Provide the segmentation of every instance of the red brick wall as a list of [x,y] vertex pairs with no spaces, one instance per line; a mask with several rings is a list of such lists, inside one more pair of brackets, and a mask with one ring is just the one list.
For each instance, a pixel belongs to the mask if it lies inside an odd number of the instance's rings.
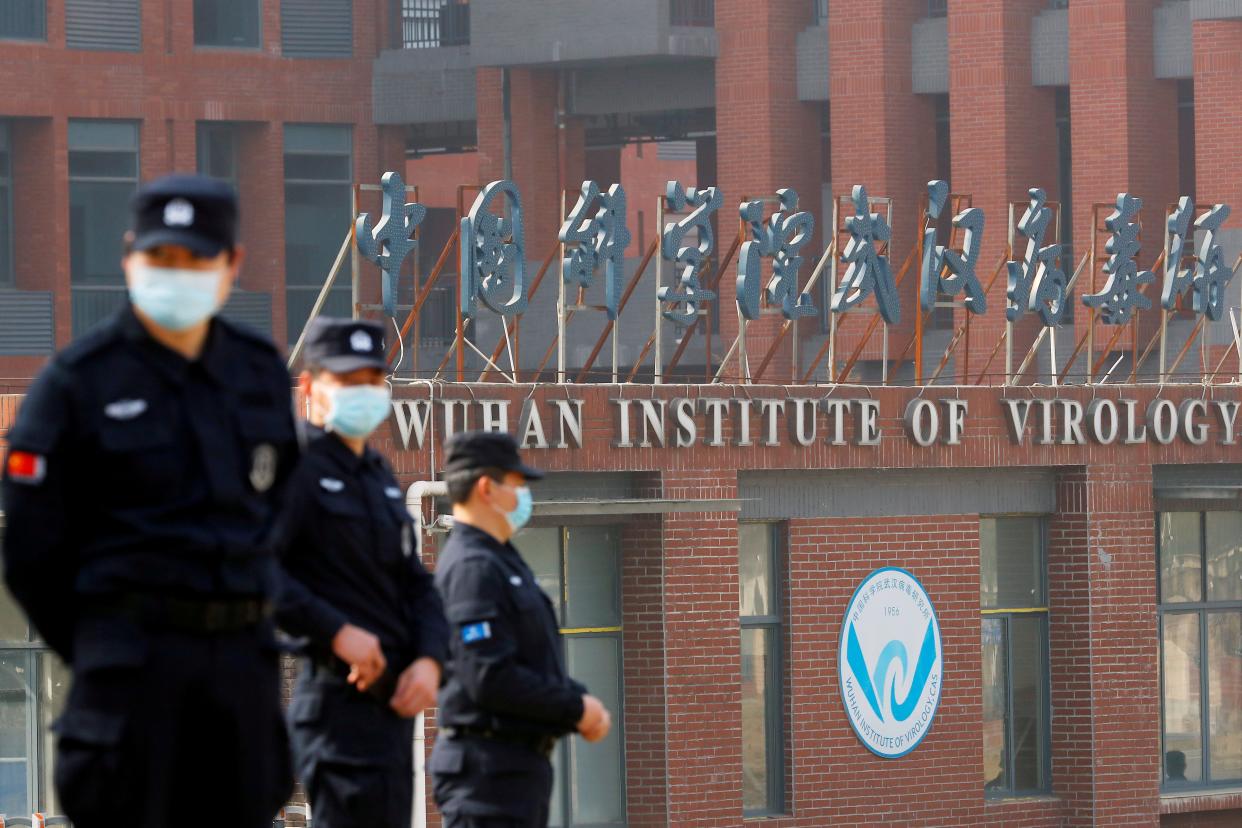
[[[716,109],[717,183],[725,196],[718,224],[720,256],[725,254],[737,235],[737,208],[744,198],[773,197],[779,188],[792,188],[800,195],[800,209],[814,213],[818,227],[822,219],[820,185],[824,163],[820,138],[820,105],[797,100],[795,51],[797,34],[810,25],[811,5],[803,0],[772,0],[758,5],[750,0],[716,0],[715,19],[719,46],[716,64]],[[734,304],[736,257],[719,284],[720,338],[721,354],[736,337],[738,322]],[[748,344],[756,370],[782,320],[771,316],[748,326]],[[785,382],[790,375],[791,348],[787,337],[766,376]],[[799,280],[806,281],[821,249],[819,232],[801,253],[806,261]],[[765,261],[764,274],[770,273],[770,263]]]
[[[255,50],[196,50],[193,45],[193,0],[143,4],[141,54],[65,49],[63,4],[49,1],[47,43],[6,42],[4,69],[0,74],[0,117],[14,118],[14,199],[21,209],[15,221],[15,254],[19,288],[55,291],[56,342],[62,347],[71,337],[71,293],[69,287],[67,124],[69,118],[111,118],[141,120],[141,176],[146,178],[195,168],[195,126],[197,121],[233,121],[252,125],[243,130],[243,235],[253,253],[242,279],[244,288],[272,290],[275,338],[284,336],[281,123],[354,123],[356,179],[376,183],[383,167],[401,163],[402,155],[392,153],[392,139],[381,139],[371,116],[371,65],[385,34],[384,0],[354,0],[354,57],[336,60],[297,60],[280,57],[279,0],[263,0],[263,48]],[[0,357],[0,376],[22,381],[31,377],[42,359]]]
[[1236,137],[1242,125],[1242,102],[1239,98],[1238,79],[1242,70],[1242,20],[1204,20],[1193,23],[1196,183],[1196,197],[1199,202],[1224,202],[1233,206],[1234,212],[1227,226],[1242,227],[1242,161],[1236,147]]
[[[740,687],[736,681],[722,681],[722,674],[732,676],[740,669],[738,582],[738,536],[734,515],[723,513],[677,513],[664,516],[663,534],[666,725],[669,811],[669,825],[736,825],[741,811],[741,728],[734,711],[740,710]],[[661,477],[664,498],[724,498],[736,496],[736,473],[731,471],[663,471]]]
[[667,824],[669,775],[666,749],[664,636],[662,546],[662,527],[658,516],[644,516],[628,520],[621,529],[622,573],[624,711],[614,711],[614,723],[622,721],[625,743],[627,814],[628,824],[637,828],[659,828]]
[[[912,93],[911,34],[913,23],[925,15],[927,5],[903,0],[877,0],[852,5],[848,14],[831,14],[829,20],[831,165],[831,179],[836,195],[848,195],[853,184],[864,184],[870,196],[888,196],[894,198],[892,242],[890,260],[894,278],[917,240],[920,198],[935,170],[934,104],[930,98]],[[895,352],[913,332],[915,292],[918,267],[906,277],[902,291],[903,323],[892,331]],[[842,362],[852,350],[869,318],[860,314],[840,327],[838,355]],[[881,353],[878,333],[863,356],[877,359]],[[874,308],[873,297],[863,305]]]
[[[950,69],[952,167],[951,190],[973,196],[973,206],[984,209],[986,222],[977,274],[983,286],[1000,270],[988,297],[989,313],[972,321],[969,364],[974,367],[969,381],[974,382],[1005,327],[1007,277],[1002,265],[1006,248],[1009,202],[1026,201],[1028,188],[1043,187],[1054,201],[1057,197],[1057,143],[1055,127],[1055,91],[1031,86],[1031,20],[1048,5],[1044,0],[1001,2],[994,0],[968,0],[950,5],[948,18]],[[1034,338],[1037,323],[1032,315],[1017,326],[1015,349],[1021,356]],[[959,377],[968,364],[964,345],[958,351],[956,366]],[[925,377],[935,370],[940,354],[929,354]],[[1004,372],[1003,358],[996,360],[989,371]],[[964,323],[965,312],[956,312],[956,325]]]
[[[1141,236],[1140,266],[1150,267],[1162,247],[1160,231],[1167,206],[1175,203],[1178,192],[1177,82],[1157,80],[1154,75],[1153,10],[1159,4],[1154,0],[1088,0],[1072,3],[1069,8],[1071,117],[1074,188],[1074,242],[1079,255],[1091,246],[1092,203],[1114,203],[1118,193],[1125,190],[1143,200],[1142,222],[1148,228]],[[1083,272],[1077,291],[1079,296],[1103,289],[1107,277],[1100,273]],[[1085,331],[1091,314],[1080,303],[1075,322],[1080,336]],[[1115,329],[1100,325],[1095,339],[1110,339]],[[1147,288],[1147,296],[1159,298],[1159,282]],[[1099,255],[1104,256],[1101,240]]]

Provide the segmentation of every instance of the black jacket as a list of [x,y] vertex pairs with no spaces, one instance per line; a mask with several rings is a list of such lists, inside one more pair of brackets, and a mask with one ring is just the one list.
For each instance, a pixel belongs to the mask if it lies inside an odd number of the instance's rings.
[[72,634],[82,599],[135,593],[203,598],[269,598],[274,591],[275,567],[263,544],[298,452],[287,371],[271,341],[217,317],[213,322],[201,357],[191,362],[154,341],[129,307],[58,354],[36,379],[9,434],[10,456],[2,492],[7,522],[4,544],[5,580],[41,635],[63,657],[70,660]]
[[450,625],[450,659],[437,717],[439,726],[486,728],[521,735],[563,735],[574,731],[582,716],[585,687],[567,676],[555,611],[516,549],[509,543],[503,544],[487,533],[459,521],[454,528],[437,561],[435,578]]
[[311,428],[306,451],[290,482],[286,507],[280,515],[272,540],[285,573],[277,605],[277,620],[289,633],[309,638],[312,657],[331,659],[331,640],[346,621],[379,636],[391,674],[397,674],[416,658],[428,656],[443,664],[447,659],[447,628],[442,608],[431,577],[416,556],[412,520],[407,511],[404,494],[382,456],[369,447],[358,457],[336,436]]

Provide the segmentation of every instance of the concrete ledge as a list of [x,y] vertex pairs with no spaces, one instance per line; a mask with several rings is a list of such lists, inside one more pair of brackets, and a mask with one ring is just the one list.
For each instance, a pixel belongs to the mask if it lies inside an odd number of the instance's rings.
[[1190,0],[1190,16],[1192,21],[1203,20],[1242,19],[1242,0]]
[[802,30],[798,35],[796,47],[797,81],[797,93],[800,101],[827,101],[829,97],[829,39],[826,23]]
[[1036,86],[1069,86],[1069,52],[1068,9],[1049,9],[1041,12],[1032,19],[1031,43],[1032,83]]
[[1175,0],[1161,4],[1154,11],[1154,22],[1155,76],[1162,79],[1192,78],[1193,74],[1193,52],[1192,43],[1191,4],[1188,0]]
[[949,69],[947,17],[925,18],[916,22],[912,30],[912,91],[917,94],[949,94]]
[[1184,793],[1163,794],[1160,799],[1160,811],[1162,815],[1242,809],[1242,787],[1217,790],[1200,790]]
[[375,122],[379,124],[400,124],[468,121],[476,119],[475,92],[475,69],[471,61],[470,46],[421,49],[386,50],[373,62],[373,110]]

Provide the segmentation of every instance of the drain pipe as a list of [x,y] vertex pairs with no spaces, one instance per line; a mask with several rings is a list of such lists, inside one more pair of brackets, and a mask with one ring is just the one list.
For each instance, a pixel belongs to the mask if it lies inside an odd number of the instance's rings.
[[[414,742],[414,797],[413,824],[414,828],[427,828],[425,751],[426,747],[424,714],[420,713],[416,718]],[[406,506],[414,521],[415,553],[421,563],[422,557],[424,533],[423,516],[423,502],[426,497],[447,496],[447,484],[442,481],[429,481],[416,481],[407,489]]]

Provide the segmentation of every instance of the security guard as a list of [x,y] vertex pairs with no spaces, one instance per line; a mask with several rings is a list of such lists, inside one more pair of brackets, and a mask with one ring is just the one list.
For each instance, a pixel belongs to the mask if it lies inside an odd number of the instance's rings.
[[11,434],[3,487],[8,523],[4,554],[6,582],[47,644],[72,668],[73,680],[65,711],[53,728],[59,736],[55,780],[64,810],[78,828],[125,825],[160,828],[227,824],[252,828],[268,825],[293,786],[280,706],[278,656],[268,611],[277,567],[262,545],[298,451],[287,372],[272,342],[216,316],[237,276],[243,254],[236,242],[237,208],[232,189],[198,176],[168,176],[142,187],[133,198],[134,223],[122,262],[130,301],[117,315],[58,354],[34,382]]
[[532,505],[527,482],[540,479],[543,473],[522,463],[515,440],[508,434],[473,432],[455,435],[448,443],[445,477],[453,504],[454,527],[438,560],[435,578],[450,622],[450,660],[438,714],[439,734],[430,763],[436,800],[447,828],[542,828],[547,825],[553,778],[549,759],[559,737],[576,731],[591,743],[605,738],[612,722],[605,706],[566,674],[555,611],[510,539],[531,517]]
[[382,456],[367,446],[367,438],[390,414],[382,325],[375,322],[318,318],[307,333],[306,367],[299,386],[309,405],[309,438],[305,453],[291,480],[287,507],[282,513],[275,536],[285,574],[276,615],[283,629],[308,639],[308,658],[290,707],[290,731],[298,775],[306,786],[317,826],[324,828],[409,828],[413,795],[413,717],[434,703],[447,653],[447,626],[435,585],[416,555],[412,522],[404,503],[404,494]]

